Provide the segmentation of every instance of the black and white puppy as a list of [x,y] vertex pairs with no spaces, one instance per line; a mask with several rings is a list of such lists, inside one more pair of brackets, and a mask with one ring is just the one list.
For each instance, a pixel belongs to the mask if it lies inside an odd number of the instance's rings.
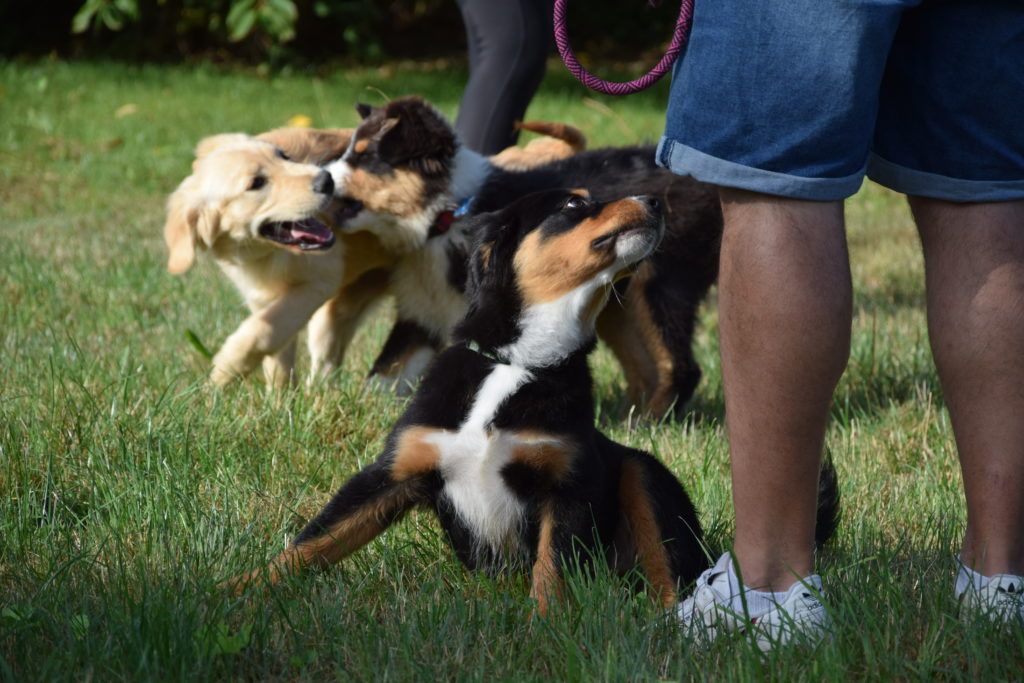
[[498,210],[531,193],[554,188],[584,188],[599,202],[640,195],[654,196],[662,203],[666,229],[662,247],[616,287],[616,300],[605,309],[596,324],[599,337],[609,345],[624,369],[631,401],[658,415],[690,398],[701,376],[690,347],[698,307],[716,278],[722,222],[716,189],[656,167],[653,147],[615,148],[589,151],[525,171],[504,171],[460,144],[448,121],[420,98],[400,98],[382,107],[358,106],[363,119],[343,157],[328,167],[335,181],[337,195],[347,208],[339,230],[370,230],[385,244],[402,245],[405,254],[392,272],[391,289],[397,299],[398,321],[372,371],[376,376],[396,381],[401,389],[418,377],[437,350],[450,341],[452,328],[467,311],[464,294],[468,245],[473,239],[474,222],[458,219],[458,208],[469,216]]
[[532,566],[532,593],[542,613],[559,593],[564,571],[575,563],[603,557],[619,571],[639,565],[659,602],[674,604],[678,589],[694,580],[706,564],[697,514],[684,488],[669,470],[647,453],[611,441],[596,428],[587,356],[595,344],[595,325],[618,279],[631,275],[661,241],[665,227],[659,200],[645,195],[601,203],[574,191],[553,190],[526,197],[473,220],[475,246],[468,267],[468,310],[454,331],[454,343],[439,354],[389,437],[381,457],[350,479],[289,547],[266,567],[232,581],[236,589],[310,566],[334,564],[361,547],[415,506],[432,507],[459,559],[470,569],[498,570]]

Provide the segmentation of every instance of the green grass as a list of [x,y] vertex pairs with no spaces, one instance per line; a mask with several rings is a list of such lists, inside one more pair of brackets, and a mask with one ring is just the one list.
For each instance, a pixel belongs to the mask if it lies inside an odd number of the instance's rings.
[[[857,297],[852,358],[836,397],[828,443],[840,473],[845,510],[838,536],[821,558],[837,635],[813,653],[783,650],[763,659],[742,639],[696,650],[670,621],[613,577],[572,578],[567,604],[546,620],[531,621],[525,578],[470,576],[459,567],[428,515],[414,515],[337,569],[235,600],[216,590],[216,582],[271,557],[346,477],[374,458],[402,402],[364,390],[361,382],[387,327],[386,309],[360,335],[340,378],[329,387],[268,396],[255,381],[218,393],[204,384],[206,362],[184,336],[188,329],[214,348],[245,316],[236,294],[208,260],[182,279],[166,275],[161,235],[163,200],[188,170],[191,148],[202,135],[229,130],[261,131],[304,113],[318,125],[353,125],[352,102],[421,92],[453,114],[465,74],[457,69],[402,66],[274,77],[220,70],[45,62],[0,64],[0,569],[0,677],[6,680],[409,679],[818,679],[875,678],[1016,679],[1023,669],[1024,636],[957,622],[951,587],[964,510],[952,436],[927,345],[922,306],[922,265],[908,212],[899,197],[870,185],[849,203],[847,215]],[[701,511],[714,553],[730,544],[732,520],[714,306],[707,306],[696,345],[705,373],[690,420],[657,425],[629,419],[618,369],[603,349],[594,358],[602,425],[621,441],[656,452],[686,482]],[[666,88],[624,100],[592,99],[554,68],[528,115],[578,124],[596,145],[658,138]]]

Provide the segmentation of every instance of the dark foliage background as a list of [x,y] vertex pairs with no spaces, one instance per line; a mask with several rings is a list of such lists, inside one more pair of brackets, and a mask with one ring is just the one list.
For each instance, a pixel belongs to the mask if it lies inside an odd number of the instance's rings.
[[[199,59],[261,64],[339,61],[379,62],[388,59],[457,57],[466,50],[463,27],[456,0],[7,0],[0,2],[0,55],[11,57],[54,55],[66,58],[100,58],[139,61],[175,62]],[[570,29],[578,53],[620,63],[650,56],[668,41],[679,5],[671,0],[652,10],[644,0],[576,0],[570,3]]]

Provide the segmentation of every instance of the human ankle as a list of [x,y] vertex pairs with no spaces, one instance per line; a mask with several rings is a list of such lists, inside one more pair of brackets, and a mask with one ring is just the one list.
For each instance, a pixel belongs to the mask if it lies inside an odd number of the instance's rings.
[[734,553],[734,561],[737,566],[737,574],[745,589],[774,593],[784,593],[801,580],[813,573],[813,554],[809,557],[789,557],[785,558],[775,555],[764,555],[746,552],[738,547]]
[[1005,574],[1024,575],[1024,549],[1017,547],[1009,547],[989,541],[975,540],[969,532],[963,543],[958,558],[962,565],[981,575],[988,577],[998,574]]

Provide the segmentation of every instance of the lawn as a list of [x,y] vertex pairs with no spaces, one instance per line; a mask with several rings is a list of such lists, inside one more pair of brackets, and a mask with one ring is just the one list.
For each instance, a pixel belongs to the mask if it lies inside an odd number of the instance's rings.
[[[161,231],[164,198],[189,170],[191,148],[205,134],[231,130],[260,131],[305,114],[317,125],[354,125],[353,103],[420,92],[454,114],[464,74],[458,66],[427,64],[275,75],[212,68],[0,62],[0,573],[0,675],[4,680],[415,679],[631,680],[642,679],[1019,679],[1024,668],[1024,634],[958,622],[951,588],[964,509],[951,431],[925,335],[921,258],[908,211],[900,197],[868,184],[847,209],[856,293],[852,357],[836,396],[828,443],[839,473],[845,512],[837,536],[820,558],[836,637],[812,652],[786,648],[763,658],[742,638],[698,649],[657,609],[614,576],[571,577],[568,600],[547,619],[531,620],[525,577],[474,577],[462,571],[427,514],[415,514],[339,568],[236,599],[216,589],[218,581],[273,556],[344,479],[375,457],[403,402],[366,389],[362,380],[383,338],[392,311],[384,308],[358,338],[343,374],[326,387],[268,395],[256,381],[217,392],[205,384],[206,362],[186,341],[186,329],[214,348],[244,317],[238,296],[209,260],[182,278],[167,275]],[[707,305],[696,344],[705,376],[686,420],[653,424],[631,416],[617,367],[603,348],[594,356],[601,425],[619,440],[655,452],[687,484],[701,512],[713,554],[730,545],[732,520],[714,306]],[[528,117],[572,122],[586,132],[593,146],[658,139],[666,88],[623,100],[592,97],[553,67]]]

